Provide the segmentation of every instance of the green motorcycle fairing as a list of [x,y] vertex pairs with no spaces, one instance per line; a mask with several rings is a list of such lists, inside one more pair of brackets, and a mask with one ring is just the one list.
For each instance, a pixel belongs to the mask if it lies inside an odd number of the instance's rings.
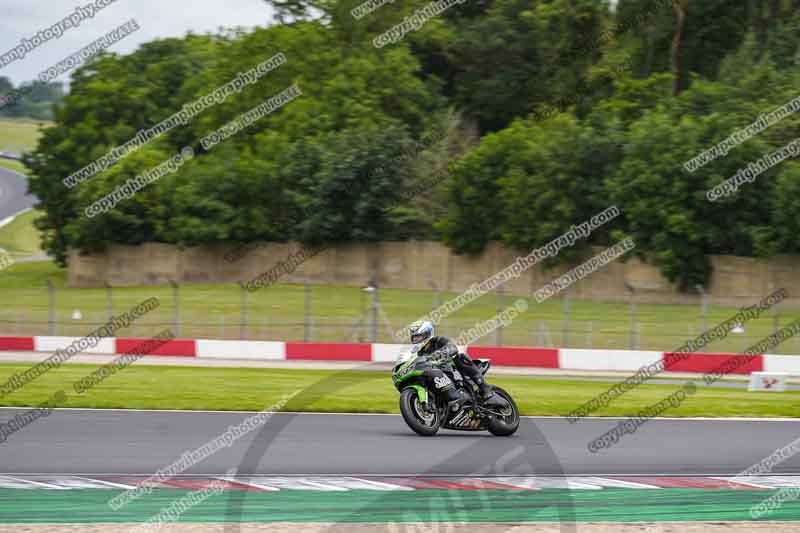
[[420,403],[427,403],[427,389],[423,386],[419,384],[413,384],[403,389],[410,388],[416,389]]

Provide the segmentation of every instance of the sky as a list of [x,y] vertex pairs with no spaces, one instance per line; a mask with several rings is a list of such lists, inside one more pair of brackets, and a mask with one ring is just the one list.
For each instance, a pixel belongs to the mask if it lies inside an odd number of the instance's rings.
[[[217,32],[219,28],[266,26],[272,22],[272,10],[264,0],[118,0],[81,23],[78,28],[67,29],[60,38],[47,41],[20,59],[0,68],[0,76],[9,77],[16,86],[22,82],[36,79],[39,73],[133,18],[141,28],[110,47],[109,51],[123,54],[132,52],[142,43],[158,38],[182,37],[189,31],[196,33]],[[22,38],[29,38],[73,13],[78,6],[84,6],[95,0],[0,0],[0,56],[19,44]],[[61,75],[57,80],[68,81],[70,72]]]

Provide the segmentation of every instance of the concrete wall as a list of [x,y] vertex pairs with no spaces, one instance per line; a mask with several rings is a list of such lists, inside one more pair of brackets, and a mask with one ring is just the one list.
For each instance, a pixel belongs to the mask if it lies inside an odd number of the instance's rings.
[[[456,255],[439,242],[410,241],[346,245],[326,250],[300,264],[292,273],[281,276],[282,281],[364,286],[371,278],[381,287],[461,291],[489,277],[515,260],[519,253],[494,242],[478,257]],[[107,253],[91,255],[70,252],[69,283],[71,287],[100,287],[106,282],[114,286],[165,284],[171,279],[181,283],[234,283],[254,278],[301,249],[298,244],[264,243],[252,249],[237,261],[226,261],[223,256],[232,248],[221,245],[183,249],[167,244],[150,243],[139,246],[113,246]],[[708,291],[717,304],[745,305],[779,287],[786,287],[793,301],[800,293],[800,257],[779,257],[769,261],[729,256],[713,256],[714,275]],[[681,293],[661,275],[656,267],[632,259],[624,263],[617,260],[570,287],[571,297],[579,299],[622,300],[626,298],[625,283],[637,289],[637,301],[660,303],[698,303],[699,295]],[[537,265],[503,286],[505,293],[528,295],[570,268],[565,266],[548,271]]]

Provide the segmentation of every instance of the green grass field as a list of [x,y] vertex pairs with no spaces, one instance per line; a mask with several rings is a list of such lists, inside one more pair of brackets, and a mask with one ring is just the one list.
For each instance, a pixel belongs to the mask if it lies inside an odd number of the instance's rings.
[[[31,223],[36,216],[35,212],[29,211],[10,224],[0,228],[0,247],[6,250],[15,258],[27,256],[40,252],[40,236]],[[18,119],[0,119],[0,151],[8,151],[16,153],[22,153],[34,149],[41,134],[40,127],[46,127],[51,124],[47,122]],[[0,167],[24,174],[28,173],[27,169],[20,163],[14,160],[0,159]]]
[[[254,340],[304,340],[305,295],[303,285],[277,284],[245,296],[246,314],[242,316],[242,290],[236,285],[194,285],[182,285],[179,295],[179,336],[187,338],[244,338]],[[0,334],[46,334],[48,330],[48,294],[44,282],[50,278],[54,284],[55,335],[84,335],[107,317],[108,294],[105,289],[67,289],[66,272],[51,263],[15,263],[0,273]],[[570,302],[569,331],[563,336],[563,300],[552,299],[539,304],[529,298],[529,309],[514,320],[501,334],[491,333],[473,344],[479,345],[566,346],[578,348],[609,348],[626,349],[631,347],[629,308],[625,303],[587,301]],[[308,330],[310,340],[332,342],[369,342],[369,295],[356,287],[314,285],[310,288]],[[701,310],[699,306],[639,304],[637,308],[638,349],[672,350],[701,332]],[[381,289],[378,297],[382,313],[378,317],[378,342],[392,342],[393,331],[424,315],[436,305],[458,294],[404,289]],[[151,335],[174,323],[176,311],[170,286],[114,287],[112,294],[113,312],[119,313],[152,296],[158,297],[162,305],[120,334],[139,336]],[[486,295],[444,319],[438,327],[441,334],[454,338],[477,322],[491,318],[497,311],[498,301],[494,295]],[[772,332],[775,322],[770,311],[761,318],[744,323],[745,332],[714,342],[707,352],[740,352]],[[711,305],[707,322],[709,328],[736,314],[736,308]],[[800,338],[792,338],[777,348],[774,353],[800,354]],[[779,309],[778,324],[785,325],[800,316],[798,309]],[[512,305],[517,296],[504,296],[499,301],[501,307]],[[74,310],[81,311],[82,320],[71,319]]]
[[[166,409],[217,410],[260,410],[270,407],[286,396],[299,392],[282,410],[289,411],[398,413],[398,392],[394,389],[388,372],[266,369],[213,368],[135,365],[120,371],[83,394],[74,392],[73,384],[97,368],[93,365],[69,364],[48,372],[22,388],[0,400],[3,406],[32,406],[44,402],[59,390],[65,390],[68,399],[64,407]],[[744,390],[703,388],[677,407],[664,412],[664,416],[721,416],[796,417],[800,406],[800,392],[772,393],[749,393]],[[509,390],[524,415],[564,415],[610,387],[610,383],[578,382],[492,376],[490,381]],[[595,414],[599,416],[626,416],[646,406],[659,402],[681,386],[677,385],[644,385],[628,392]],[[5,382],[11,375],[29,368],[24,365],[0,364],[0,381]]]
[[0,158],[0,167],[8,169],[16,172],[22,174],[27,174],[28,172],[27,168],[20,163],[14,160],[11,160]]
[[33,225],[33,220],[40,214],[33,210],[29,210],[19,215],[10,223],[0,228],[0,247],[6,250],[13,258],[29,256],[41,252],[40,245],[40,237],[38,232]]
[[36,121],[25,119],[11,119],[5,118],[0,120],[0,151],[9,151],[15,153],[22,153],[32,150],[35,146],[41,134],[40,127],[46,127],[52,124],[46,121]]

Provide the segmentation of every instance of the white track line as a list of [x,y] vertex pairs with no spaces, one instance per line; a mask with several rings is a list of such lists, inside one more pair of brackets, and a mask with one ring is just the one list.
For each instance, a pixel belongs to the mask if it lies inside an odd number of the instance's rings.
[[267,491],[277,491],[281,490],[278,488],[261,484],[253,483],[250,478],[242,478],[238,479],[234,477],[225,476],[221,477],[217,477],[214,479],[219,479],[230,483],[235,484],[246,486],[250,486]]
[[[359,478],[359,480],[370,485],[375,486],[379,490],[388,490],[411,491],[416,490],[412,488],[404,486],[385,483],[372,480],[368,479]],[[347,479],[357,479],[352,477],[347,477]]]
[[[381,482],[359,477],[333,476],[295,478],[291,477],[253,476],[242,477],[228,476],[208,476],[212,479],[222,480],[233,486],[249,487],[269,492],[303,490],[312,490],[328,492],[347,492],[351,490],[394,491],[414,491],[419,489],[403,485]],[[623,480],[603,477],[507,476],[498,476],[490,477],[482,476],[463,479],[450,477],[444,478],[451,483],[474,482],[497,482],[517,489],[536,490],[559,489],[582,490],[602,490],[610,488],[645,489],[663,489],[668,487],[651,483],[646,484]],[[85,488],[99,488],[98,485],[129,490],[137,488],[129,485],[109,482],[99,479],[71,475],[67,476],[51,476],[47,478],[48,483],[30,479],[0,476],[0,487],[8,488],[29,489],[41,487],[45,489],[70,490]],[[763,476],[760,483],[744,482],[738,481],[738,485],[758,489],[778,490],[782,488],[794,488],[800,486],[800,476],[781,477],[773,476]],[[738,479],[735,477],[703,477],[724,482]],[[665,476],[668,478],[685,476]],[[11,486],[3,480],[9,480]]]
[[628,488],[643,489],[657,489],[661,487],[654,485],[628,481],[624,481],[617,479],[598,477],[600,476],[591,476],[586,478],[580,477],[578,479],[584,479],[591,483],[602,485],[604,487]]
[[[394,477],[403,478],[413,477],[423,479],[429,478],[434,479],[444,478],[459,479],[496,479],[500,477],[516,477],[502,474],[488,475],[442,473],[435,474],[399,473],[345,473],[337,475],[325,474],[293,473],[287,474],[261,473],[242,475],[239,479],[257,479],[304,478],[310,480],[335,477],[340,478],[346,477],[363,478],[390,478]],[[693,473],[669,473],[659,472],[630,474],[620,473],[562,474],[539,475],[538,477],[566,479],[575,478],[591,478],[620,477],[634,479],[640,477],[698,477],[724,480],[737,478],[742,472],[738,471],[727,474]],[[11,478],[12,476],[53,477],[91,477],[98,476],[109,477],[122,476],[146,479],[156,474],[126,473],[62,473],[0,472],[0,476]],[[169,477],[175,479],[216,478],[224,475],[217,472],[213,473],[180,474]],[[790,472],[784,473],[776,472],[762,477],[779,477],[800,478],[800,472]],[[533,474],[526,477],[537,477]]]
[[736,484],[741,485],[745,485],[750,486],[755,488],[768,489],[773,488],[765,485],[762,485],[747,481],[742,481],[738,478],[734,476],[728,477],[719,477],[715,476],[710,478],[713,479],[726,482],[732,481]]
[[50,484],[31,480],[25,479],[21,479],[11,476],[6,475],[5,477],[14,481],[21,483],[26,483],[34,485],[43,487],[48,489],[69,490],[68,488]]
[[86,480],[87,481],[100,484],[107,485],[114,488],[119,488],[129,490],[133,490],[138,488],[134,486],[111,482],[100,479],[93,478],[82,476],[73,476],[72,477]]
[[319,478],[309,477],[293,477],[287,478],[283,476],[268,476],[261,478],[255,478],[260,480],[263,479],[265,483],[270,483],[282,489],[289,490],[298,490],[296,486],[305,487],[305,490],[318,490],[328,492],[345,492],[350,489],[325,482],[321,482],[317,480]]

